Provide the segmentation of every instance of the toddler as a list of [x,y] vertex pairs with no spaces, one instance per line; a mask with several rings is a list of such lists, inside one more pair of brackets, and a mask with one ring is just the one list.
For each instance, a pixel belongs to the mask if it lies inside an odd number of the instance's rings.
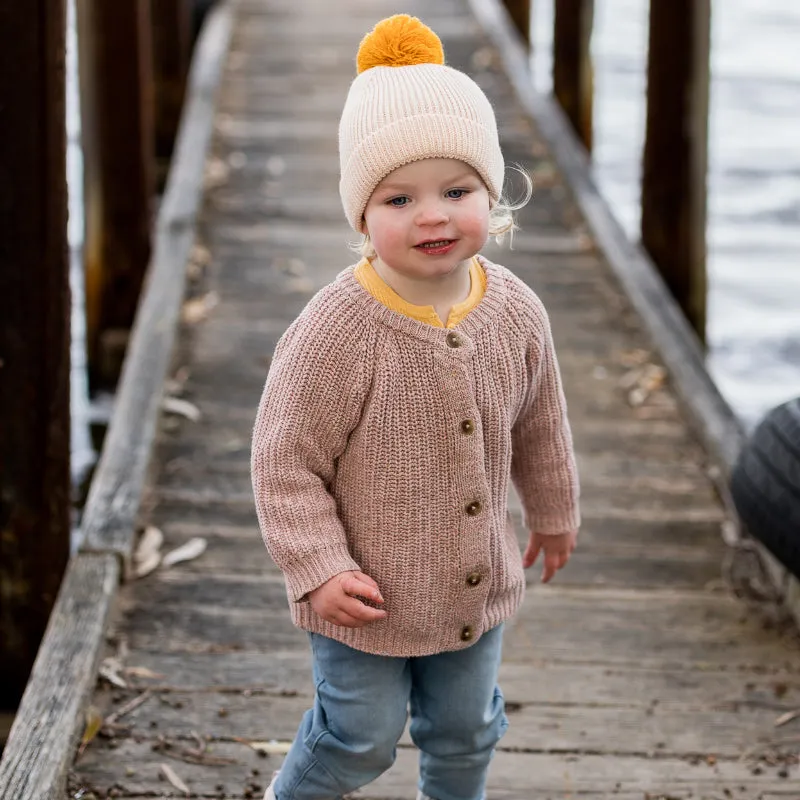
[[[266,800],[336,800],[377,778],[390,767],[410,710],[410,736],[420,750],[418,800],[482,800],[491,756],[507,725],[498,678],[503,624],[522,603],[526,568],[543,552],[545,582],[568,561],[576,541],[578,484],[565,405],[547,314],[533,291],[503,267],[478,255],[489,236],[509,227],[509,209],[500,202],[505,169],[493,111],[481,89],[466,75],[446,66],[439,37],[415,18],[400,14],[379,23],[360,45],[357,70],[340,121],[341,198],[349,224],[364,236],[362,261],[344,270],[309,302],[277,344],[256,420],[252,453],[253,484],[261,530],[270,554],[284,573],[293,623],[309,632],[316,695],[286,758],[267,791]],[[507,511],[509,480],[513,481],[523,504],[529,542],[523,557]]]

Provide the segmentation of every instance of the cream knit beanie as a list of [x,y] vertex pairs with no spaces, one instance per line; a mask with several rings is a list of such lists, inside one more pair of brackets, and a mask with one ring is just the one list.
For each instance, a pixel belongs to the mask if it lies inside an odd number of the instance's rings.
[[381,180],[398,167],[424,158],[450,158],[463,161],[475,169],[484,181],[493,205],[500,199],[504,175],[504,162],[499,143],[494,112],[484,93],[469,76],[445,65],[441,43],[435,33],[416,18],[405,15],[396,15],[382,21],[361,41],[357,60],[359,73],[351,85],[339,125],[340,193],[348,223],[358,232],[363,232],[363,212],[372,193]]

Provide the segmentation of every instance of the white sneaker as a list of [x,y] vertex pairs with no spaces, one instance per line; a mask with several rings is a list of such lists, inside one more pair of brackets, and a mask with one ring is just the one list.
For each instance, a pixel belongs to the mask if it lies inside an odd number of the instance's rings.
[[279,772],[274,772],[271,782],[266,791],[263,800],[276,800],[273,788],[277,777]]

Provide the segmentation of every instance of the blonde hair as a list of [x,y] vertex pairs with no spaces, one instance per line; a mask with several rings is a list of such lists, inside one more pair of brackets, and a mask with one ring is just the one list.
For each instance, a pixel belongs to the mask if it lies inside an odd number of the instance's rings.
[[[521,175],[524,185],[524,191],[521,198],[513,202],[503,194],[498,201],[489,211],[489,236],[494,237],[497,244],[502,244],[507,235],[509,248],[513,242],[513,232],[519,229],[513,213],[524,207],[530,200],[533,194],[533,181],[525,169],[520,164],[514,164],[510,168]],[[350,249],[367,259],[372,259],[377,255],[368,234],[362,234],[360,241],[349,243]]]

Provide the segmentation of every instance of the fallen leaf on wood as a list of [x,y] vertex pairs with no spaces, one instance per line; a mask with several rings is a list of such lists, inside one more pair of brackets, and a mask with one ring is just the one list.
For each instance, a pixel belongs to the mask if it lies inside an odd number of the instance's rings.
[[147,560],[137,564],[134,568],[133,572],[135,578],[142,578],[154,571],[158,567],[161,562],[161,555],[158,553],[153,553]]
[[279,755],[284,755],[288,753],[291,746],[292,742],[288,741],[283,741],[272,740],[268,741],[247,741],[246,743],[252,748],[258,752],[270,755],[274,754]]
[[194,422],[199,421],[202,415],[197,406],[190,402],[176,397],[164,397],[161,404],[163,410],[169,413],[184,417]]
[[182,792],[189,797],[190,791],[186,784],[181,779],[169,765],[162,763],[159,767],[161,775],[175,788]]
[[107,657],[101,664],[99,670],[99,676],[111,684],[120,688],[127,688],[127,684],[120,675],[122,669],[122,665],[118,658],[114,657]]
[[182,320],[188,324],[194,324],[201,321],[206,318],[213,309],[219,302],[219,297],[216,292],[212,291],[203,296],[190,299],[185,302],[182,309]]
[[194,262],[202,266],[209,264],[211,260],[211,254],[209,248],[201,244],[195,244],[192,248],[190,259]]
[[82,754],[86,748],[96,736],[103,726],[103,718],[98,709],[91,705],[86,712],[86,720],[85,727],[78,752],[78,757]]
[[133,677],[149,679],[160,679],[165,677],[165,675],[155,672],[145,667],[131,666],[129,667],[125,667],[122,671],[125,675]]
[[795,709],[787,712],[778,717],[774,723],[775,727],[779,727],[784,725],[797,718],[800,717],[800,709]]
[[139,539],[136,550],[133,557],[135,561],[139,563],[147,560],[154,554],[158,554],[162,546],[164,538],[161,530],[154,526],[147,526]]
[[181,562],[195,559],[204,553],[207,547],[207,543],[205,539],[200,537],[194,537],[183,545],[171,551],[164,556],[161,563],[165,567],[169,567]]

